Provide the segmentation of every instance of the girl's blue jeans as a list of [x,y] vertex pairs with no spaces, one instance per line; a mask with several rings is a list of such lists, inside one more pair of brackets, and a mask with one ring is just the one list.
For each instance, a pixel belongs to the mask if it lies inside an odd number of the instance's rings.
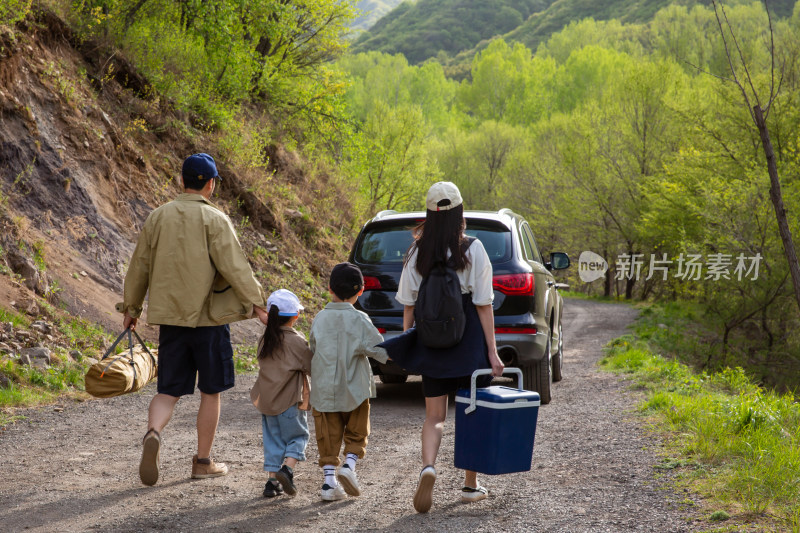
[[262,415],[262,426],[264,457],[264,470],[268,472],[276,472],[281,468],[284,458],[291,457],[301,461],[305,460],[305,451],[309,438],[309,433],[307,421],[307,413],[298,409],[297,405],[293,405],[281,414],[272,416]]

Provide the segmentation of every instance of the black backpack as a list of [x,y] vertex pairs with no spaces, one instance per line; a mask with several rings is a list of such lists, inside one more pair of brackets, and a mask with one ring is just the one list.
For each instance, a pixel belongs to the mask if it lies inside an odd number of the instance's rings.
[[[438,262],[423,280],[419,288],[414,310],[414,316],[419,341],[424,345],[431,348],[448,348],[454,346],[460,342],[465,329],[466,317],[463,308],[460,284],[456,271],[448,264]],[[463,245],[467,249],[475,239],[468,237]]]

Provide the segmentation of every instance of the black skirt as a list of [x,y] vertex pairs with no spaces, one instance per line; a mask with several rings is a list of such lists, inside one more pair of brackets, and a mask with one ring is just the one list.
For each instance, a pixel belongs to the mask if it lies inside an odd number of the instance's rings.
[[441,349],[427,347],[418,341],[416,328],[412,328],[400,335],[385,341],[379,345],[386,349],[390,359],[410,373],[435,378],[451,378],[469,376],[477,369],[490,368],[485,336],[471,294],[463,294],[462,302],[466,317],[466,324],[464,334],[460,342],[453,347]]

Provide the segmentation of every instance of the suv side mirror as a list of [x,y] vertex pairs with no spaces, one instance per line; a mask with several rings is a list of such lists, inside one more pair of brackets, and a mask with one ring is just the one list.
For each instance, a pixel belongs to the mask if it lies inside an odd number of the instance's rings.
[[553,270],[567,269],[570,265],[570,260],[567,254],[563,252],[554,252],[550,254],[550,261],[545,265],[548,269]]

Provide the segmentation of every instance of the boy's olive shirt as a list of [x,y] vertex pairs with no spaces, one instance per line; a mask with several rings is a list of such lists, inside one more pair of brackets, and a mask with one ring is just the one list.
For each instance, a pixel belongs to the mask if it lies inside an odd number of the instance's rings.
[[352,412],[368,398],[376,397],[376,388],[368,356],[384,364],[387,359],[386,350],[375,345],[383,342],[383,338],[365,313],[357,310],[348,302],[332,302],[316,315],[310,331],[309,346],[314,353],[311,363],[311,405],[319,412]]
[[147,218],[136,245],[124,282],[124,301],[115,307],[136,319],[141,315],[144,299],[149,289],[147,323],[190,327],[221,325],[253,317],[253,305],[264,306],[266,299],[261,285],[255,278],[229,218],[212,203],[199,194],[182,193],[174,200],[155,209]]

